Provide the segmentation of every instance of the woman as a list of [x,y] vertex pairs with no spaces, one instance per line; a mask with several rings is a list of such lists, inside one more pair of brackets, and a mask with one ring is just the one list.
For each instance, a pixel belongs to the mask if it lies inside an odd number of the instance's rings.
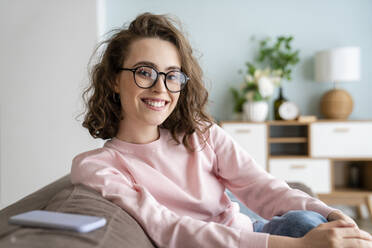
[[[254,160],[220,128],[214,124],[205,111],[208,94],[202,83],[202,71],[194,57],[189,43],[168,17],[146,13],[137,17],[128,28],[119,30],[107,41],[105,50],[100,60],[93,69],[91,86],[86,91],[88,110],[83,124],[94,138],[111,139],[101,148],[80,154],[73,159],[71,178],[73,184],[83,184],[100,192],[103,196],[121,207],[135,218],[159,247],[350,247],[372,247],[370,235],[358,229],[354,222],[344,214],[301,192],[291,189],[283,182],[275,179],[257,166]],[[240,214],[237,204],[232,203],[224,192],[227,187],[247,206],[270,221],[252,223],[248,216]]]

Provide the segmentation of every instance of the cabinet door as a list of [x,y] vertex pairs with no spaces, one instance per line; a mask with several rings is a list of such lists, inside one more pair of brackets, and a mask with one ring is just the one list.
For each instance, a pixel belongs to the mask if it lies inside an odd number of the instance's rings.
[[288,182],[300,182],[311,188],[315,193],[330,193],[331,191],[330,163],[330,161],[326,159],[270,159],[269,162],[270,169],[270,173],[275,177],[284,180]]
[[222,128],[230,134],[234,140],[246,150],[257,162],[262,168],[266,170],[267,152],[267,135],[266,124],[262,123],[256,123],[258,124],[250,123],[222,123]]
[[332,123],[326,122],[324,123],[315,123],[311,124],[311,155],[314,157],[349,158],[361,158],[372,157],[372,122],[334,122]]

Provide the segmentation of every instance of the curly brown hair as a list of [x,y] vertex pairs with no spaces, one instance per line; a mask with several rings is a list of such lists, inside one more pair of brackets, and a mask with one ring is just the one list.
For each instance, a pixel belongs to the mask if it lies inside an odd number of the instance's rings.
[[142,38],[159,38],[171,42],[176,46],[181,58],[181,70],[190,78],[184,89],[180,92],[180,96],[177,104],[175,108],[168,118],[162,123],[160,127],[170,130],[173,138],[177,144],[181,143],[177,137],[183,134],[182,142],[189,152],[194,150],[189,138],[195,131],[200,138],[209,129],[213,122],[211,117],[207,114],[205,109],[208,99],[208,93],[203,84],[201,67],[193,55],[193,51],[188,41],[181,32],[175,26],[176,21],[165,15],[157,15],[149,13],[143,13],[130,23],[129,27],[124,27],[119,29],[113,30],[113,35],[98,46],[94,54],[98,53],[99,48],[106,46],[97,63],[92,68],[90,75],[90,85],[83,91],[83,98],[86,108],[86,112],[82,126],[88,129],[91,136],[95,138],[110,139],[117,135],[120,120],[122,119],[120,99],[114,89],[119,69],[128,55],[131,44],[135,41]]

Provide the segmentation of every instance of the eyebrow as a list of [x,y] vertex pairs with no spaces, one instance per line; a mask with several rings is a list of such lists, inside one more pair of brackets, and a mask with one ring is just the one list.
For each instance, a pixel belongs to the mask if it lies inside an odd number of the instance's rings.
[[[153,67],[156,69],[158,69],[157,65],[151,62],[147,61],[141,61],[139,62],[138,62],[134,65],[132,66],[135,67],[141,65],[145,65]],[[172,70],[181,70],[181,68],[177,66],[170,66],[166,68],[167,71]]]

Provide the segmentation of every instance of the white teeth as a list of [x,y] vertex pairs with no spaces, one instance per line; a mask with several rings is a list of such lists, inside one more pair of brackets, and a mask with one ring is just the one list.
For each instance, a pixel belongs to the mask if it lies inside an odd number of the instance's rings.
[[152,106],[157,107],[163,107],[165,105],[165,101],[155,101],[145,100],[145,103]]

